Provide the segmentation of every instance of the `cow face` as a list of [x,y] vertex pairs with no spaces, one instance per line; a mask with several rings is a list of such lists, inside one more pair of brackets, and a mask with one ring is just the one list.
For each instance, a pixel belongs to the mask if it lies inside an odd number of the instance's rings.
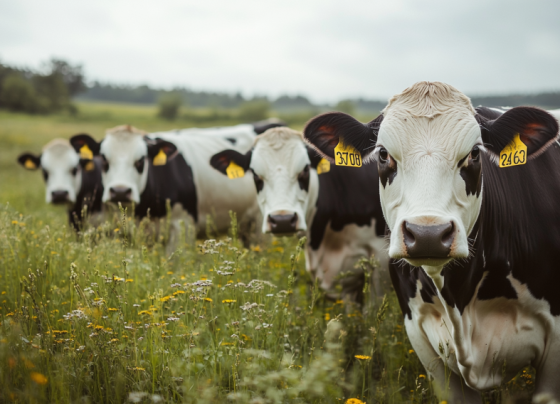
[[439,271],[449,261],[469,257],[469,236],[475,225],[481,208],[483,193],[483,164],[496,164],[501,151],[518,135],[527,147],[527,158],[538,156],[555,140],[558,132],[558,124],[552,116],[539,109],[522,107],[512,109],[502,115],[493,113],[487,116],[474,110],[468,98],[453,87],[442,83],[420,82],[392,98],[380,117],[365,126],[348,116],[318,117],[311,121],[305,129],[305,137],[328,158],[333,158],[333,149],[341,138],[361,153],[364,161],[377,161],[380,180],[380,197],[385,217],[391,233],[389,255],[396,259],[403,258],[411,264]]
[[[257,201],[264,218],[262,231],[266,233],[283,234],[289,234],[307,230],[306,217],[316,199],[318,182],[316,171],[317,161],[312,162],[308,154],[309,149],[303,143],[301,134],[288,128],[277,128],[268,130],[257,138],[253,150],[244,155],[232,150],[227,150],[214,155],[211,160],[211,165],[222,173],[227,174],[228,168],[232,162],[246,171],[251,170],[257,191]],[[314,151],[310,152],[315,155]]]
[[61,139],[56,139],[45,145],[41,155],[37,156],[30,153],[25,153],[19,156],[18,161],[23,167],[29,170],[37,170],[41,168],[46,186],[46,203],[60,204],[75,203],[77,195],[81,186],[81,174],[80,159],[67,140]]
[[153,165],[164,165],[169,157],[176,152],[176,147],[171,143],[157,139],[153,140],[144,137],[144,132],[129,125],[122,125],[107,131],[105,139],[99,143],[87,135],[74,136],[70,141],[77,151],[86,145],[95,155],[99,154],[103,160],[103,172],[102,177],[104,189],[102,201],[126,204],[133,202],[138,204],[142,193],[146,187],[149,167]]

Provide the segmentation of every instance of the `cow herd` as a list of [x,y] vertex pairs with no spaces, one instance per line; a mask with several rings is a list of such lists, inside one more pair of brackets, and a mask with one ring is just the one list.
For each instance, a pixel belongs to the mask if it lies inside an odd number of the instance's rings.
[[329,296],[361,302],[365,275],[356,263],[375,254],[380,266],[373,273],[372,290],[375,298],[389,290],[389,278],[404,315],[407,333],[416,353],[440,390],[449,388],[449,402],[483,402],[480,393],[508,381],[528,364],[536,368],[535,394],[547,400],[560,400],[560,262],[555,254],[560,250],[560,175],[559,112],[530,107],[516,107],[503,110],[472,106],[469,98],[453,87],[439,82],[419,82],[391,98],[380,116],[365,125],[344,113],[326,113],[310,120],[301,134],[276,121],[230,127],[147,133],[126,124],[109,130],[100,142],[83,133],[68,140],[57,139],[44,146],[41,156],[25,152],[17,159],[25,169],[43,171],[47,203],[67,204],[71,224],[79,231],[86,209],[91,216],[101,212],[105,203],[134,204],[136,217],[166,217],[170,205],[173,221],[180,218],[196,227],[198,237],[205,237],[209,219],[217,233],[226,232],[230,223],[229,211],[236,212],[242,238],[255,231],[280,235],[306,233],[306,267]]

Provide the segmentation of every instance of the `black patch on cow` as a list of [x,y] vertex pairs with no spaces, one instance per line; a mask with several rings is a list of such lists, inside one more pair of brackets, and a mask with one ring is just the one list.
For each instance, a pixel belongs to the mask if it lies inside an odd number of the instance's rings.
[[229,142],[233,145],[236,145],[237,141],[237,139],[236,138],[226,137],[225,140]]
[[476,108],[475,109],[476,113],[481,116],[487,119],[488,120],[494,120],[501,116],[505,111],[495,110],[497,109],[493,109],[486,107],[480,106]]
[[167,157],[167,161],[173,158],[177,155],[177,147],[172,143],[168,141],[164,140],[160,138],[152,139],[144,137],[147,145],[147,155],[149,160],[152,161],[162,151]]
[[298,174],[298,182],[300,189],[305,190],[303,191],[308,191],[309,187],[310,175],[310,165],[308,164],[304,167],[303,171]]
[[391,185],[395,178],[397,174],[397,165],[396,161],[392,158],[385,148],[381,148],[377,161],[379,176],[381,182],[384,188],[386,188],[387,181]]
[[339,112],[330,112],[318,116],[309,121],[303,131],[305,140],[318,151],[321,156],[327,158],[329,161],[334,162],[334,149],[342,137],[346,144],[352,145],[355,149],[361,153],[363,159],[372,152],[377,140],[377,135],[383,116],[381,115],[369,123],[364,124],[347,114]]
[[246,172],[249,168],[251,163],[252,151],[248,151],[246,154],[242,154],[235,150],[228,149],[220,152],[212,156],[210,160],[210,165],[214,168],[222,173],[222,174],[227,175],[226,169],[232,161],[239,166]]
[[306,145],[306,148],[309,160],[310,160],[310,164],[311,168],[316,169],[323,157],[314,149]]
[[254,183],[256,188],[257,193],[258,193],[262,190],[264,186],[264,182],[261,177],[256,174],[253,170],[251,170],[253,174]]
[[94,139],[88,134],[83,133],[75,135],[70,138],[70,143],[77,153],[80,153],[80,149],[85,145],[91,150],[94,156],[99,154],[101,142],[98,142]]
[[135,168],[139,174],[142,174],[144,170],[145,164],[145,159],[146,158],[142,157],[134,163]]
[[[68,212],[69,217],[69,221],[77,232],[82,226],[84,209],[86,206],[88,215],[102,211],[102,197],[103,193],[102,176],[102,158],[98,156],[91,160],[84,161],[80,160],[80,166],[82,166],[81,174],[81,187],[76,197],[76,203],[72,206]],[[83,168],[85,164],[93,162],[94,166],[93,169],[87,170]]]
[[253,127],[256,134],[258,135],[263,133],[269,129],[279,127],[283,127],[287,126],[285,122],[279,121],[272,122],[268,121],[261,121],[263,122],[252,123]]
[[140,197],[140,203],[136,206],[135,211],[136,216],[140,217],[144,217],[148,215],[148,209],[150,217],[164,217],[167,213],[166,200],[170,201],[171,206],[180,203],[185,210],[193,217],[195,221],[198,221],[197,194],[192,169],[185,160],[182,154],[176,154],[174,158],[168,160],[166,164],[155,166],[152,161],[153,157],[148,162],[148,175],[146,188],[142,193]]
[[376,230],[379,236],[384,235],[385,223],[379,197],[379,178],[376,165],[365,165],[359,168],[338,166],[332,164],[329,172],[319,175],[319,193],[316,205],[317,210],[310,227],[309,245],[316,251],[322,243],[326,228],[329,223],[333,231],[341,231],[346,225],[353,224],[360,226],[369,226],[372,219],[376,219]]
[[392,259],[389,264],[389,273],[398,298],[401,309],[405,317],[412,317],[411,311],[408,303],[410,299],[416,296],[418,289],[418,280],[421,285],[420,296],[424,302],[433,304],[433,296],[437,295],[436,287],[430,277],[420,268],[410,266],[403,262],[396,262]]
[[[460,169],[460,175],[465,182],[467,196],[472,195],[480,196],[482,185],[482,177],[481,173],[482,169],[481,161],[480,152],[477,145],[473,150],[466,158],[468,158],[467,165]],[[466,159],[462,159],[459,163],[461,166]]]

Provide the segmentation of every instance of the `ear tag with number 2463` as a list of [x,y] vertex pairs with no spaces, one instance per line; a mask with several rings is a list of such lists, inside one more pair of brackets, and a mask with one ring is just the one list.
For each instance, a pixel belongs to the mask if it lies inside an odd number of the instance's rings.
[[340,137],[339,142],[335,148],[334,147],[335,163],[337,166],[360,167],[362,166],[361,154],[350,144],[346,145],[344,143],[342,137]]
[[527,147],[521,140],[519,134],[515,134],[513,139],[500,153],[500,162],[499,167],[501,168],[514,166],[526,164],[527,160]]
[[226,169],[226,173],[229,179],[234,179],[244,177],[245,173],[245,172],[243,168],[232,161],[231,161]]

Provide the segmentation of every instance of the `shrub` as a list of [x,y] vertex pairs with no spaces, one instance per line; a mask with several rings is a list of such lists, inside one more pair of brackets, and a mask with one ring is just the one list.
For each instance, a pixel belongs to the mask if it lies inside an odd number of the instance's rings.
[[168,92],[160,96],[158,100],[158,116],[165,119],[170,120],[174,120],[177,118],[179,110],[182,104],[182,100],[180,94],[173,92]]
[[32,84],[21,75],[17,73],[11,73],[4,79],[0,93],[0,104],[6,108],[13,111],[23,111],[36,112],[37,108],[37,94]]
[[239,117],[241,121],[247,122],[251,122],[263,120],[267,118],[269,113],[270,107],[270,103],[266,100],[253,100],[242,103],[239,110]]

